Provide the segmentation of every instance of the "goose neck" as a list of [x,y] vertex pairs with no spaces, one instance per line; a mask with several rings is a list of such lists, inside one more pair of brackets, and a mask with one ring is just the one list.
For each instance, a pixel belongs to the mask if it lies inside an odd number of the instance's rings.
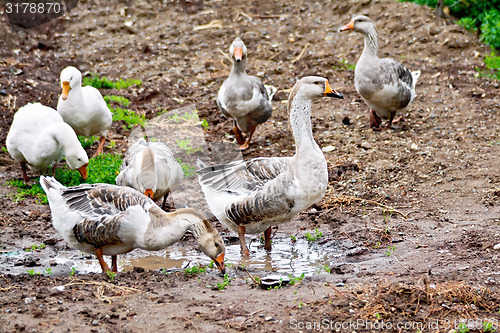
[[230,74],[235,75],[240,75],[245,73],[246,71],[246,64],[245,60],[240,60],[242,61],[233,61],[233,66]]
[[375,28],[372,28],[364,34],[364,48],[362,56],[366,56],[367,55],[375,57],[377,57],[378,51],[378,41],[377,32]]
[[311,116],[312,101],[304,96],[296,94],[291,101],[290,106],[290,123],[296,146],[296,153],[300,154],[303,152],[307,152],[318,147],[313,138]]

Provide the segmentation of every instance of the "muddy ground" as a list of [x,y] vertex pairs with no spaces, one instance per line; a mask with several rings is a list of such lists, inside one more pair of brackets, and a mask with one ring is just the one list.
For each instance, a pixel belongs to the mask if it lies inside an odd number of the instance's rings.
[[[227,51],[233,38],[240,35],[249,49],[248,72],[277,87],[272,118],[257,129],[253,143],[243,157],[292,155],[294,150],[286,113],[287,92],[298,78],[312,74],[326,76],[333,87],[344,95],[344,100],[322,100],[315,105],[312,117],[315,137],[324,152],[331,171],[329,188],[324,200],[275,232],[274,242],[291,244],[290,234],[302,240],[306,232],[321,231],[324,237],[311,246],[327,254],[340,252],[327,263],[328,268],[309,275],[291,286],[269,290],[260,289],[251,278],[268,274],[251,266],[242,267],[239,258],[228,262],[230,284],[219,290],[223,280],[214,268],[188,277],[181,268],[155,271],[138,268],[120,273],[113,279],[99,273],[69,275],[71,266],[51,262],[52,274],[29,275],[26,271],[47,269],[44,263],[61,250],[73,252],[52,228],[48,206],[38,205],[32,197],[17,203],[8,195],[16,189],[1,186],[0,219],[3,273],[0,277],[1,332],[27,331],[34,332],[219,332],[246,331],[279,332],[319,330],[372,331],[449,332],[466,319],[470,331],[482,331],[484,322],[491,322],[496,329],[500,320],[499,251],[493,248],[500,240],[500,95],[499,82],[478,76],[477,68],[484,71],[483,58],[492,51],[473,35],[454,24],[452,18],[436,18],[430,9],[396,1],[197,1],[186,4],[175,1],[82,1],[67,15],[31,30],[11,30],[2,11],[0,50],[0,143],[2,147],[15,110],[28,102],[37,101],[55,108],[60,90],[58,82],[60,70],[71,63],[82,70],[113,78],[141,79],[143,85],[122,90],[102,90],[103,94],[117,94],[131,99],[131,108],[151,119],[163,111],[194,104],[210,127],[203,133],[208,144],[224,141],[232,144],[231,122],[221,118],[215,103],[216,92],[230,70],[230,63],[218,50]],[[367,14],[378,23],[380,55],[393,57],[414,70],[421,69],[416,98],[405,114],[405,121],[393,130],[374,132],[368,126],[368,109],[354,89],[352,64],[356,62],[363,48],[361,35],[336,32],[355,13]],[[21,178],[20,168],[5,151],[0,151],[0,182]],[[130,130],[117,121],[109,137],[118,144],[108,152],[124,152]],[[6,255],[43,242],[48,246],[15,261]],[[234,236],[218,223],[214,223],[227,243],[234,242]],[[194,241],[188,238],[178,246],[192,248]],[[251,255],[263,249],[256,240]],[[198,28],[212,22],[210,28]]]

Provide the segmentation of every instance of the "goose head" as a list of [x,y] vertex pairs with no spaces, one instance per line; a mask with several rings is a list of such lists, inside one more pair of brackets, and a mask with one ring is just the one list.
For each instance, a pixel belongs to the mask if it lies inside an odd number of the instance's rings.
[[89,162],[88,157],[86,153],[80,145],[79,149],[76,147],[71,149],[67,149],[65,152],[66,158],[66,162],[70,168],[74,170],[78,170],[84,180],[86,180],[88,175],[87,171],[87,167]]
[[223,275],[225,273],[225,265],[224,263],[225,247],[224,243],[218,232],[207,220],[203,220],[203,226],[202,230],[198,236],[197,240],[201,251],[211,259],[212,259]]
[[148,170],[149,171],[141,172],[138,176],[138,184],[140,188],[140,191],[150,198],[153,199],[154,193],[155,193],[157,189],[158,177],[154,171]]
[[70,66],[65,68],[61,71],[60,78],[62,90],[61,99],[66,100],[71,89],[77,86],[81,86],[81,82],[82,78],[81,73],[78,69],[72,66]]
[[296,96],[303,98],[308,99],[313,101],[325,96],[330,97],[334,97],[338,98],[343,99],[342,95],[330,87],[328,80],[325,78],[317,76],[308,76],[301,79],[297,82],[293,88],[289,98],[289,104]]
[[242,40],[238,37],[237,37],[232,43],[230,47],[230,55],[232,60],[233,58],[233,61],[240,62],[246,59],[247,53],[247,49],[245,45]]
[[351,30],[362,33],[362,34],[367,35],[375,31],[376,33],[376,30],[374,22],[369,18],[365,16],[361,15],[355,17],[348,23],[341,28],[340,29],[341,32]]

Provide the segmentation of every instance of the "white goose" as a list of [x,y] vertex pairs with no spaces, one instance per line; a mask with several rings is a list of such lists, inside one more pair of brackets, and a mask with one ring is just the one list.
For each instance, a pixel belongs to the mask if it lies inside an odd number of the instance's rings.
[[[247,55],[247,49],[241,38],[236,38],[230,46],[230,54],[233,66],[229,76],[223,83],[218,92],[217,99],[217,103],[222,113],[233,118],[234,122],[233,130],[237,141],[241,150],[247,149],[254,132],[257,126],[265,122],[271,115],[272,107],[268,93],[265,87],[259,78],[247,75],[245,70]],[[242,131],[247,137],[245,141],[243,137]]]
[[380,59],[377,55],[378,51],[378,40],[376,27],[372,20],[365,16],[358,16],[353,18],[350,22],[341,28],[340,31],[344,31],[353,30],[360,33],[364,36],[364,50],[356,65],[355,72],[354,84],[357,91],[363,98],[370,108],[370,126],[375,130],[380,130],[381,117],[388,119],[387,129],[391,127],[396,114],[408,106],[415,96],[415,86],[421,71],[411,72],[399,62],[389,58]]
[[6,139],[6,145],[9,153],[16,161],[20,162],[24,180],[27,183],[30,179],[27,174],[27,165],[36,172],[42,173],[51,165],[53,165],[59,161],[65,156],[67,165],[72,169],[77,169],[85,180],[87,177],[88,156],[82,147],[73,129],[67,124],[63,120],[56,110],[38,103],[30,103],[19,109],[14,116],[9,132]]
[[41,176],[40,183],[47,195],[52,215],[54,227],[70,245],[81,251],[96,254],[103,272],[110,270],[103,258],[103,254],[112,256],[112,270],[117,272],[117,255],[129,252],[136,248],[153,251],[163,249],[180,240],[186,232],[191,232],[197,240],[202,252],[212,259],[224,275],[224,244],[217,230],[198,212],[192,209],[181,209],[171,213],[166,213],[151,200],[139,192],[132,188],[106,184],[85,184],[68,188],[59,183],[52,177]]
[[81,72],[74,67],[70,66],[63,69],[60,75],[62,93],[58,101],[57,110],[61,115],[65,122],[69,124],[75,131],[79,135],[87,137],[100,134],[100,142],[97,150],[94,155],[95,156],[102,153],[108,130],[111,126],[112,122],[112,115],[99,90],[91,86],[81,86],[82,82]]
[[295,156],[287,157],[257,158],[245,161],[238,161],[226,164],[206,167],[199,171],[199,181],[210,210],[226,227],[238,233],[243,255],[248,256],[249,252],[245,240],[245,233],[257,233],[265,231],[265,250],[271,250],[270,236],[271,226],[287,222],[298,213],[320,200],[326,191],[328,180],[327,163],[321,150],[313,138],[310,113],[313,101],[325,96],[343,98],[342,95],[331,89],[327,80],[321,77],[309,76],[301,79],[294,85],[288,101],[290,116],[290,122],[296,146]]
[[120,172],[116,179],[117,185],[124,186],[128,186],[140,191],[155,201],[163,197],[162,209],[164,208],[166,200],[170,192],[178,187],[183,178],[183,172],[180,165],[169,148],[164,143],[158,142],[146,142],[144,138],[140,138],[128,150],[121,166]]

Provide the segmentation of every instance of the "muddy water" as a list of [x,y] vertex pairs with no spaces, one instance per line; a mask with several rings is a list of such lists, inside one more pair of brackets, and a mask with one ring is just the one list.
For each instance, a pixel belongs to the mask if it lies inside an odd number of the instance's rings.
[[[331,242],[311,243],[299,238],[293,243],[288,235],[277,236],[273,240],[273,248],[270,253],[264,250],[263,246],[256,241],[249,242],[250,258],[245,260],[241,255],[239,242],[226,245],[226,263],[227,267],[243,265],[254,270],[266,272],[273,272],[295,276],[299,276],[303,273],[307,276],[325,272],[323,268],[326,265],[331,266],[340,257],[344,255],[345,244],[336,245]],[[46,274],[67,274],[74,270],[78,273],[100,272],[101,270],[95,256],[72,250],[55,251],[52,247],[48,246],[43,249],[35,252],[29,252],[22,250],[13,250],[0,253],[0,267],[3,272],[13,274],[24,274],[28,272]],[[135,267],[141,267],[147,270],[176,269],[182,269],[199,264],[206,265],[210,263],[210,259],[198,250],[181,244],[177,244],[163,251],[150,252],[141,250],[135,250],[130,253],[118,257],[119,271],[131,271]]]

